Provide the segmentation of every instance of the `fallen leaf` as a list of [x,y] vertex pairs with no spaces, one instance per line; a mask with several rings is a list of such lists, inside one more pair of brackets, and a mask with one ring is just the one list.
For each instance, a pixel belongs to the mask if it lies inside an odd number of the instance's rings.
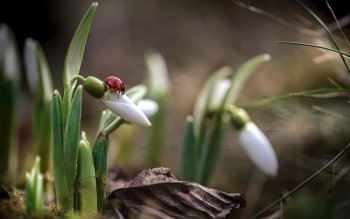
[[143,213],[149,214],[161,218],[224,218],[234,208],[240,208],[246,206],[246,201],[244,195],[237,193],[227,193],[202,186],[196,183],[179,181],[173,176],[168,168],[161,167],[144,170],[132,180],[120,188],[111,188],[112,191],[109,196],[109,200],[117,198],[128,207],[134,208]]

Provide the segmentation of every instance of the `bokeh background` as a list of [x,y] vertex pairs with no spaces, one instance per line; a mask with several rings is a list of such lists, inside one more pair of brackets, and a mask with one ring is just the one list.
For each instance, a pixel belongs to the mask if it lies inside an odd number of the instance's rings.
[[[252,0],[243,2],[280,17],[289,24],[280,24],[277,19],[262,15],[238,6],[233,1],[219,0],[179,0],[175,1],[153,0],[146,1],[128,0],[104,0],[99,2],[89,37],[81,70],[83,76],[93,75],[102,79],[110,75],[115,75],[121,78],[128,87],[144,82],[146,70],[144,60],[145,53],[154,50],[160,52],[167,62],[171,87],[169,100],[165,150],[159,165],[170,167],[176,175],[179,165],[185,117],[192,113],[193,104],[200,87],[211,73],[223,65],[229,65],[236,69],[246,60],[258,54],[269,53],[273,59],[257,72],[246,84],[238,101],[238,105],[243,105],[249,102],[276,95],[303,90],[339,85],[345,87],[350,85],[350,79],[338,57],[327,54],[317,49],[280,44],[275,41],[284,40],[329,44],[325,35],[317,23],[292,1],[278,1],[274,0],[262,1]],[[235,130],[228,130],[216,170],[210,186],[229,192],[242,192],[247,194],[248,208],[232,213],[232,217],[240,216],[244,218],[279,197],[285,192],[292,188],[327,162],[349,141],[349,122],[348,97],[344,95],[325,99],[295,98],[261,107],[249,108],[248,111],[253,119],[268,136],[277,151],[280,164],[280,174],[274,178],[267,178],[255,169],[238,144]],[[0,22],[8,25],[14,32],[22,52],[25,38],[32,37],[40,42],[46,54],[53,76],[55,88],[62,90],[62,73],[65,54],[76,27],[92,1],[39,1],[8,1],[0,6]],[[105,107],[88,95],[84,95],[83,119],[82,129],[87,131],[90,142],[93,142],[100,114]],[[21,153],[26,154],[31,152],[31,115],[28,89],[24,78],[21,117]],[[133,173],[150,166],[144,162],[144,128],[137,131],[137,149],[131,165],[125,168]],[[312,198],[320,188],[325,189],[333,179],[331,170],[299,193]],[[328,24],[335,22],[324,1],[304,1],[316,13]],[[332,187],[333,196],[319,199],[327,203],[331,199],[333,204],[338,201],[348,206],[337,194],[347,192],[342,186],[350,180],[345,177],[341,185]],[[342,18],[348,14],[349,10],[342,1],[330,1],[336,16]],[[337,29],[334,33],[342,46],[349,48]],[[333,214],[340,215],[335,208],[331,208]],[[349,30],[345,24],[344,30],[348,37]],[[312,33],[305,33],[304,29],[312,30]],[[318,204],[318,200],[309,202]]]

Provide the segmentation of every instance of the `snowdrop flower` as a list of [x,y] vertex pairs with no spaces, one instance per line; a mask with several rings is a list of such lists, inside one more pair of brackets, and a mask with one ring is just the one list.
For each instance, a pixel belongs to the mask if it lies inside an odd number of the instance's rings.
[[[78,75],[76,78],[83,81],[83,86],[86,91],[91,95],[96,98],[100,99],[109,110],[123,119],[131,123],[136,124],[142,126],[151,126],[150,122],[143,111],[130,100],[124,93],[124,87],[121,81],[116,81],[122,84],[119,88],[117,85],[117,89],[120,89],[120,91],[115,88],[113,83],[109,81],[112,87],[108,87],[104,82],[95,77],[91,76],[84,78]],[[149,106],[152,104],[148,102],[149,103],[141,103],[141,107],[145,110],[146,113],[151,114],[152,110],[155,111],[155,106]]]
[[132,102],[126,95],[122,95],[116,92],[114,92],[108,89],[105,93],[103,97],[100,99],[109,110],[120,117],[129,122],[132,123],[142,126],[151,126],[150,122],[146,116],[141,110],[141,109]]
[[266,174],[270,176],[275,176],[278,171],[278,163],[276,155],[274,150],[271,144],[267,138],[264,134],[250,119],[247,113],[242,109],[236,108],[231,111],[232,119],[233,123],[238,130],[239,141],[244,150],[250,158],[255,165]]
[[275,152],[266,136],[264,134],[253,122],[248,122],[239,132],[239,139],[240,143],[243,148],[255,165],[261,169],[264,173],[271,176],[276,176],[278,169],[278,164]]
[[152,117],[158,110],[158,104],[154,101],[149,99],[145,99],[140,101],[139,102],[137,106],[146,116],[148,118]]

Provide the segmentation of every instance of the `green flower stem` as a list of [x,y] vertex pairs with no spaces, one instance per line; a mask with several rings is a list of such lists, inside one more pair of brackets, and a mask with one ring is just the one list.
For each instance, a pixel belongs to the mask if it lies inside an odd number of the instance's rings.
[[207,185],[213,173],[219,154],[223,137],[224,134],[227,126],[228,122],[226,118],[222,116],[218,116],[215,124],[214,129],[211,134],[209,139],[204,144],[201,151],[201,156],[199,161],[197,177],[197,182],[198,182],[203,185]]
[[81,216],[84,218],[88,217],[97,212],[97,204],[96,183],[94,163],[91,150],[88,142],[86,138],[85,133],[82,133],[83,137],[79,144],[79,148],[78,171],[78,178],[80,190],[79,189],[80,199],[81,206],[80,204]]
[[101,131],[100,135],[107,136],[120,127],[125,121],[119,117],[115,119],[114,119],[110,124]]
[[76,75],[74,76],[73,76],[71,80],[71,84],[72,84],[77,80],[78,80],[83,83],[86,81],[86,77],[85,79],[84,77],[80,75]]

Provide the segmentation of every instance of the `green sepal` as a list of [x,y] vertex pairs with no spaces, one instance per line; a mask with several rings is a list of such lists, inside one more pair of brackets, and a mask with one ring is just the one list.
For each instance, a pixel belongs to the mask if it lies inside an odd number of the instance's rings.
[[104,82],[97,78],[92,76],[87,76],[89,77],[85,78],[83,85],[84,90],[86,91],[92,96],[96,98],[100,98],[103,97],[104,94],[107,89],[107,87],[104,83]]

